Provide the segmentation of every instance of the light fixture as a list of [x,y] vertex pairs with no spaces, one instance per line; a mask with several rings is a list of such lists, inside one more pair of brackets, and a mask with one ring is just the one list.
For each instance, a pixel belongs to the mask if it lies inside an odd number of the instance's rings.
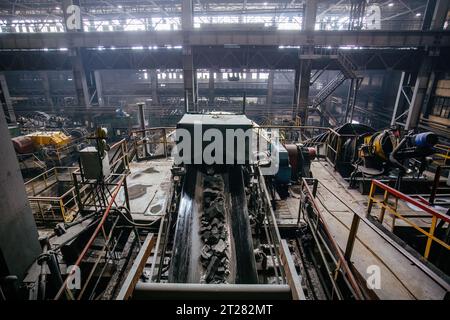
[[60,10],[60,7],[57,6],[56,8],[55,6],[55,10]]
[[420,17],[421,15],[421,13],[416,13],[416,17]]
[[388,6],[390,7],[394,6],[394,3],[389,3]]
[[118,5],[117,8],[122,9],[122,5]]

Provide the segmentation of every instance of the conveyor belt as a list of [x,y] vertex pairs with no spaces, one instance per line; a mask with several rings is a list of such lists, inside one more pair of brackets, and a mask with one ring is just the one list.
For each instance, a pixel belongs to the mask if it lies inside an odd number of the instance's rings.
[[[172,257],[169,272],[169,282],[176,283],[217,283],[217,278],[205,280],[208,273],[208,261],[201,257],[205,247],[205,242],[200,229],[206,225],[201,221],[205,213],[204,202],[204,193],[206,185],[205,181],[212,178],[193,167],[188,167],[184,179],[175,232]],[[222,229],[227,231],[225,241],[228,246],[226,250],[227,264],[227,275],[222,281],[226,283],[232,283],[253,284],[258,283],[252,240],[241,167],[230,167],[228,171],[215,176],[218,180],[223,181],[223,202],[220,202],[225,216]]]

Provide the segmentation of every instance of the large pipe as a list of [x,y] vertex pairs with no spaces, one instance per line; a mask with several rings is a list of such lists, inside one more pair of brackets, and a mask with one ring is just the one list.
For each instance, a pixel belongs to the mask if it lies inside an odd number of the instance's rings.
[[287,285],[249,284],[205,284],[183,283],[150,283],[138,282],[133,293],[133,299],[139,300],[154,299],[246,299],[280,299],[284,300],[288,299],[292,299],[290,287]]

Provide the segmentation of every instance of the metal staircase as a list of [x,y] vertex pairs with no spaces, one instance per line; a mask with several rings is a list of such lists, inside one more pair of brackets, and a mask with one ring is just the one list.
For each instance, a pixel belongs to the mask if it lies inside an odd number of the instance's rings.
[[335,121],[329,117],[329,113],[324,112],[323,108],[319,108],[322,103],[347,79],[358,79],[356,72],[356,67],[353,63],[344,53],[338,52],[336,56],[336,60],[340,68],[340,73],[331,81],[325,86],[322,89],[315,97],[311,107],[319,112],[323,116],[327,119],[330,124]]
[[337,76],[324,87],[322,89],[316,96],[313,101],[313,106],[311,107],[316,108],[320,105],[338,88],[346,79],[345,75],[343,73],[339,73]]

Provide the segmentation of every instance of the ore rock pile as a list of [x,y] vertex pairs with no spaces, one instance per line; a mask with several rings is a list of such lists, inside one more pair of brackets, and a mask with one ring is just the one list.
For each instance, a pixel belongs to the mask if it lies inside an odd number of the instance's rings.
[[215,284],[226,283],[230,274],[229,265],[229,258],[230,254],[229,247],[229,240],[227,228],[227,220],[224,205],[224,181],[222,175],[205,175],[204,180],[203,204],[204,208],[201,218],[201,224],[199,232],[203,243],[200,260],[203,267],[201,282]]

